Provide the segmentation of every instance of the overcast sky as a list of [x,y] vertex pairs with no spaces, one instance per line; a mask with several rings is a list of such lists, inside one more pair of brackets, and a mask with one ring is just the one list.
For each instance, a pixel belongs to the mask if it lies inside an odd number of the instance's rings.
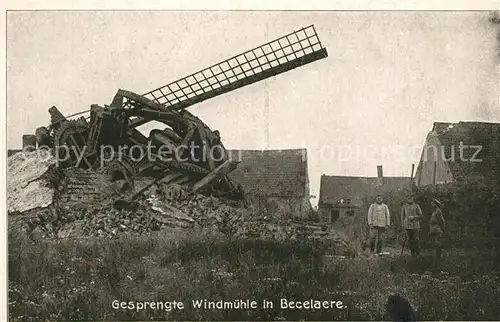
[[498,26],[491,23],[487,12],[170,12],[12,12],[8,14],[7,72],[8,148],[20,148],[22,135],[49,123],[48,108],[55,105],[66,115],[87,109],[92,104],[108,104],[119,88],[143,93],[305,26],[313,23],[330,57],[195,105],[189,109],[214,129],[218,129],[227,148],[239,149],[307,148],[312,193],[318,195],[320,174],[376,176],[376,165],[383,164],[385,176],[410,176],[411,163],[418,160],[424,140],[434,121],[500,121],[498,50]]

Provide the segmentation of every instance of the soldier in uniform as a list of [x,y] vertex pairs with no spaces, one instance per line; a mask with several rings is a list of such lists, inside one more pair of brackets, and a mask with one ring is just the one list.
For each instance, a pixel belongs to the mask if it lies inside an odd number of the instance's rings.
[[368,215],[368,223],[370,230],[370,234],[371,240],[370,247],[372,252],[376,251],[376,254],[380,254],[382,249],[382,243],[381,238],[383,233],[385,232],[386,228],[390,226],[390,213],[387,205],[383,203],[383,196],[379,194],[376,198],[376,202],[372,204],[369,208]]
[[442,236],[445,230],[445,222],[442,213],[441,208],[441,202],[436,199],[431,200],[431,205],[433,209],[429,222],[429,235],[431,238],[433,247],[435,250],[435,264],[439,264],[441,259],[442,247]]
[[423,217],[422,211],[419,205],[415,203],[413,194],[409,194],[407,197],[407,202],[403,206],[401,210],[401,222],[403,227],[407,233],[407,238],[409,246],[412,256],[416,256],[420,254],[419,236],[420,224],[419,222]]

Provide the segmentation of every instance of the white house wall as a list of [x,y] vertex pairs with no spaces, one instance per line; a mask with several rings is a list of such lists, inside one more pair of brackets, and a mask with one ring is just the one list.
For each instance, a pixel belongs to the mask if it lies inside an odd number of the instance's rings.
[[447,163],[446,163],[443,150],[444,148],[440,142],[436,133],[434,132],[430,132],[427,137],[421,156],[419,167],[415,176],[416,184],[421,186],[433,184],[434,170],[434,164],[436,160],[436,184],[452,182],[454,180]]

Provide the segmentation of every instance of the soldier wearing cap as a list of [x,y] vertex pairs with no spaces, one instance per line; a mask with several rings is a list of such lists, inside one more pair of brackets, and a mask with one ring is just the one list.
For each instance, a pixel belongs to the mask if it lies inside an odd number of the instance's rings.
[[383,233],[385,232],[386,228],[390,226],[390,214],[388,206],[383,202],[383,196],[380,194],[378,194],[374,203],[369,207],[368,216],[368,223],[370,230],[370,240],[371,238],[370,247],[372,252],[376,251],[376,254],[380,254],[382,249],[382,243],[381,238]]
[[415,203],[413,194],[409,194],[407,197],[407,202],[403,206],[401,210],[401,222],[403,227],[407,233],[408,242],[409,246],[412,256],[416,256],[420,254],[419,236],[420,224],[419,222],[423,217],[422,211],[419,205]]
[[445,223],[444,218],[442,214],[441,207],[441,202],[436,199],[432,199],[431,203],[432,209],[432,213],[429,222],[429,235],[431,238],[433,247],[435,250],[435,260],[436,264],[440,262],[442,250],[442,236],[445,230]]

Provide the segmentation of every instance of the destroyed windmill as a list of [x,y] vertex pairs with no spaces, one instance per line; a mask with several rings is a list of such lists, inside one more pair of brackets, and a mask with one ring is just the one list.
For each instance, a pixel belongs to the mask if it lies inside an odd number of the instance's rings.
[[[115,178],[123,178],[127,180],[139,176],[149,176],[160,178],[165,183],[190,184],[195,191],[202,189],[211,194],[239,195],[240,192],[228,178],[226,174],[235,169],[236,163],[229,159],[217,131],[213,131],[199,119],[186,109],[192,105],[217,96],[327,57],[327,50],[323,48],[315,30],[311,25],[233,57],[141,95],[120,89],[109,106],[91,105],[90,116],[73,119],[66,117],[55,107],[50,108],[51,124],[47,127],[37,128],[35,135],[38,146],[48,146],[60,154],[62,150],[68,153],[66,162],[59,164],[64,167],[76,166],[98,171],[103,171]],[[147,137],[136,128],[151,121],[165,123],[166,129],[153,129]],[[153,158],[140,158],[140,149],[123,151],[123,146],[140,147],[145,151],[150,151]],[[101,153],[104,146],[113,157],[109,158]],[[200,147],[194,152],[189,147]]]

